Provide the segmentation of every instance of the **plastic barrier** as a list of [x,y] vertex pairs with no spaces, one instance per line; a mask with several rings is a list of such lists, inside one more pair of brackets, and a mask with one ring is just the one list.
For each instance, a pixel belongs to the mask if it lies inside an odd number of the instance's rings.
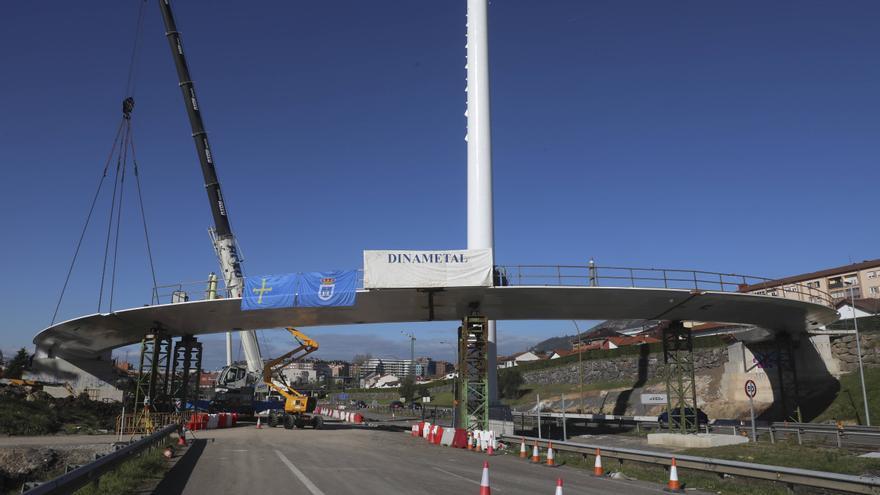
[[455,429],[448,428],[443,430],[439,444],[445,446],[452,446],[456,433]]
[[435,426],[435,431],[433,437],[433,441],[432,443],[436,445],[440,445],[442,437],[443,434],[445,430],[444,428],[439,426]]

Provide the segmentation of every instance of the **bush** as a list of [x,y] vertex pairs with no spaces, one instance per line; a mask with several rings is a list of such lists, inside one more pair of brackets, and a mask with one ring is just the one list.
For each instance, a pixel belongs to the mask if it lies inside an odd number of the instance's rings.
[[498,388],[502,398],[515,399],[519,398],[519,389],[524,382],[522,375],[518,369],[506,369],[498,372]]

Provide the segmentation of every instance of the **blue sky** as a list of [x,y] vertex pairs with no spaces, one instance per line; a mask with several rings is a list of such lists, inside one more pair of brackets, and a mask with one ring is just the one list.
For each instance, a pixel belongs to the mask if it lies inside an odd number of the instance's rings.
[[[874,1],[680,2],[551,0],[495,0],[489,8],[492,68],[496,259],[501,264],[578,264],[592,256],[603,265],[674,267],[781,276],[877,257],[878,232],[872,222],[878,180],[880,4]],[[464,1],[247,2],[179,0],[174,4],[232,219],[251,274],[360,267],[362,249],[465,247]],[[120,114],[138,0],[93,2],[9,3],[0,19],[0,135],[2,258],[6,263],[0,349],[23,347],[48,323]],[[149,0],[138,72],[134,125],[159,283],[202,280],[217,267],[206,232],[211,219],[156,1]],[[410,346],[400,330],[417,331],[417,352],[450,357],[454,323],[314,329],[324,357],[349,357],[355,350],[406,357]],[[128,190],[121,236],[117,308],[149,303],[151,285],[132,188]],[[65,319],[96,310],[108,197],[99,204],[60,315]],[[548,336],[574,332],[571,322],[500,322],[502,352],[513,352]],[[273,349],[287,345],[281,332],[262,332]]]

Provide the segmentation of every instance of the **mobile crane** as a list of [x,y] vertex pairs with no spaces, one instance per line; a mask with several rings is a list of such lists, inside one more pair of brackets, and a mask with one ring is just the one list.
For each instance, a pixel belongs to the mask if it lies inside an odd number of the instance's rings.
[[268,423],[271,428],[282,424],[286,429],[301,428],[309,425],[318,430],[324,425],[321,416],[310,414],[316,409],[316,398],[304,395],[290,386],[280,370],[293,362],[301,360],[306,356],[316,351],[319,347],[318,343],[295,328],[287,327],[286,329],[293,337],[299,345],[295,348],[279,357],[267,362],[263,369],[263,381],[270,388],[278,392],[285,400],[283,411],[275,409],[269,410]]
[[[215,226],[209,229],[212,243],[219,262],[224,282],[230,298],[243,297],[244,279],[238,244],[229,220],[227,206],[222,193],[200,107],[185,55],[180,32],[177,28],[171,5],[171,0],[158,0],[165,29],[165,34],[169,44],[201,168]],[[260,393],[259,374],[263,364],[256,333],[252,330],[242,330],[239,334],[247,365],[243,366],[228,364],[219,377],[215,390],[218,394],[211,408],[252,414],[255,392]]]

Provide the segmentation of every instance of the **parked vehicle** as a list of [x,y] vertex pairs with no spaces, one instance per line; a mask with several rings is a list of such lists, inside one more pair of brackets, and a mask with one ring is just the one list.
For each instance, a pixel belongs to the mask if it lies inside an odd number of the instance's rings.
[[392,401],[390,404],[390,408],[393,409],[402,409],[404,408],[404,404],[400,401]]
[[409,407],[409,409],[414,411],[418,410],[422,410],[422,405],[416,402],[411,402],[408,407]]

